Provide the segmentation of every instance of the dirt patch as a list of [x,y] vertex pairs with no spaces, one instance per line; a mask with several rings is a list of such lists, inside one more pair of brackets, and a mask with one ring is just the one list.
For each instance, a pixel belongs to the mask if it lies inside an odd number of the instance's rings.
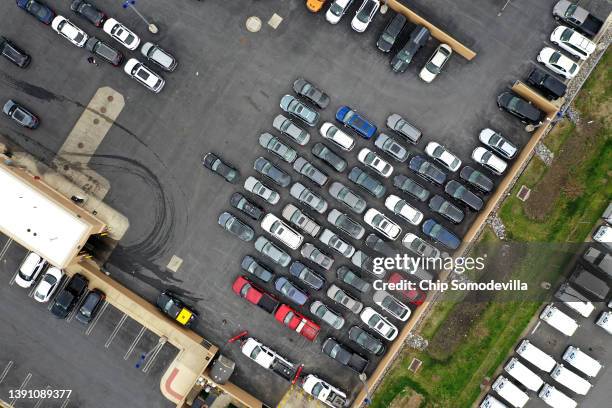
[[420,408],[423,403],[423,396],[415,392],[411,391],[400,393],[397,397],[393,399],[393,400],[389,406],[389,408]]

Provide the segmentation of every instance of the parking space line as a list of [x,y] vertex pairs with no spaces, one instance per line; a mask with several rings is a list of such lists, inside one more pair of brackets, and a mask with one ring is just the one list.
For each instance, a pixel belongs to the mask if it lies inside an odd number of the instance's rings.
[[109,348],[110,345],[116,336],[122,326],[128,317],[127,314],[123,314],[122,318],[120,320],[107,340],[105,344],[105,348]]
[[108,302],[104,302],[98,313],[94,319],[90,324],[85,332],[85,335],[88,336],[90,335],[97,323],[107,308],[109,304]]
[[0,373],[0,384],[1,384],[14,364],[14,363],[11,359],[5,367],[2,373],[1,375]]
[[142,370],[143,373],[147,373],[161,350],[164,346],[166,342],[165,341],[161,342],[161,338],[160,341],[156,347],[149,357],[149,358]]
[[124,360],[127,360],[132,353],[137,344],[140,340],[146,331],[147,329],[143,326],[134,340],[131,344],[126,353],[124,356]]
[[[32,377],[32,373],[28,373],[20,386],[17,391],[17,394],[19,394],[19,391],[23,390],[27,385]],[[9,406],[13,407],[17,399],[17,396],[10,401]]]
[[63,403],[60,408],[66,408],[69,402],[69,398],[67,398]]
[[48,302],[48,304],[47,309],[50,311],[54,303],[54,299],[56,298],[59,293],[61,293],[66,286],[68,282],[68,278],[64,277],[62,277],[63,281],[59,283],[61,284],[60,285],[53,295],[53,296]]
[[5,244],[0,252],[0,261],[3,259],[12,243],[14,242],[13,239],[9,238],[7,242]]
[[[36,403],[33,408],[39,408],[43,401],[45,401],[45,398],[41,397]],[[51,386],[47,385],[45,388],[45,390],[50,390],[51,388]]]

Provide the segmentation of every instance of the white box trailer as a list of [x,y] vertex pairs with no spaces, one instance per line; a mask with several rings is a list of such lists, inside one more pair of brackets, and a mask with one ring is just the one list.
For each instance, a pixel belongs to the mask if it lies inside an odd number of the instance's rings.
[[557,364],[549,376],[554,379],[560,384],[571,390],[576,393],[582,395],[586,395],[593,385],[585,379],[576,374],[570,370],[566,368],[561,364]]
[[579,326],[577,322],[572,318],[551,304],[547,305],[540,315],[540,319],[546,322],[552,327],[556,329],[567,336],[572,336],[575,332]]
[[548,384],[544,384],[543,389],[538,393],[539,398],[543,400],[546,404],[553,408],[577,408],[577,403],[572,399],[554,387]]
[[524,365],[516,358],[513,357],[506,365],[504,369],[507,373],[528,389],[532,391],[537,392],[542,386],[544,382],[540,377]]
[[590,263],[604,272],[608,275],[608,277],[612,278],[612,255],[601,251],[598,249],[593,247],[589,247],[583,255],[583,258]]
[[488,394],[483,400],[480,405],[479,408],[508,408],[508,407],[493,396]]
[[594,377],[598,374],[602,367],[601,363],[592,357],[588,355],[582,351],[577,347],[569,345],[563,355],[562,359],[583,373],[590,377]]
[[506,401],[513,407],[518,408],[523,408],[529,400],[529,396],[524,392],[520,389],[508,379],[502,375],[500,375],[493,384],[491,388],[501,397]]
[[555,366],[556,362],[553,357],[543,351],[531,343],[529,340],[525,339],[519,345],[516,350],[517,354],[530,363],[541,370],[547,372],[545,373],[550,373]]
[[568,283],[566,282],[561,285],[554,296],[561,301],[567,306],[583,316],[588,318],[594,310],[595,306],[583,295]]

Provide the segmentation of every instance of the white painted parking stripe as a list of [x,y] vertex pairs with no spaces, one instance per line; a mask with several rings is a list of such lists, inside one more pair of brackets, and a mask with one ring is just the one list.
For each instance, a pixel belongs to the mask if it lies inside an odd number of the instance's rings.
[[147,373],[155,360],[157,356],[165,344],[165,341],[161,343],[161,338],[160,341],[148,358],[148,360],[142,370],[143,373]]
[[8,373],[14,364],[14,363],[11,359],[5,367],[2,373],[1,375],[0,373],[0,384],[1,384],[8,374]]
[[65,408],[67,407],[69,402],[69,398],[67,398],[63,403],[60,408]]
[[81,297],[78,302],[69,315],[66,320],[67,322],[71,322],[85,300],[89,292],[90,291],[86,291]]
[[21,263],[20,261],[20,265],[15,272],[12,277],[9,283],[9,285],[13,285],[16,277],[19,271],[19,269],[29,254],[29,253],[25,255],[22,261]]
[[98,313],[94,319],[89,325],[85,333],[88,337],[90,335],[97,323],[107,308],[109,304],[108,302],[104,302]]
[[6,254],[6,253],[13,242],[14,242],[10,237],[7,242],[5,244],[0,252],[0,261],[3,259]]
[[[39,408],[41,405],[44,400],[45,402],[45,398],[41,397],[36,403],[33,408]],[[45,390],[50,390],[51,388],[51,386],[47,385],[45,388]]]
[[105,344],[105,348],[109,348],[110,345],[116,336],[122,326],[128,317],[125,313],[120,320],[107,340]]
[[539,320],[531,332],[531,334],[534,334],[535,332],[539,327],[541,322]]
[[[19,391],[23,390],[27,385],[32,377],[32,373],[28,373],[16,393],[17,394],[19,394]],[[16,397],[12,399],[9,404],[10,407],[13,407],[17,399]]]
[[132,353],[137,344],[140,340],[146,331],[147,329],[143,326],[134,340],[128,349],[125,355],[124,356],[124,360],[127,360]]

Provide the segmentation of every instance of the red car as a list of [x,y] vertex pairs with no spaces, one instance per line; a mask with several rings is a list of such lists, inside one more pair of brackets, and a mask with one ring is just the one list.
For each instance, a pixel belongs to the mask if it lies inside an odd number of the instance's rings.
[[233,292],[249,301],[249,302],[258,306],[269,313],[274,313],[279,304],[278,300],[253,284],[250,280],[243,276],[239,276],[235,281],[232,287]]
[[282,304],[275,313],[275,319],[282,323],[290,329],[300,334],[310,341],[314,341],[318,335],[320,330],[320,326],[300,314],[287,305]]
[[[426,293],[421,290],[417,288],[413,290],[395,290],[392,292],[398,292],[407,300],[412,304],[416,306],[420,305],[425,301],[426,297]],[[394,271],[388,278],[387,282],[397,284],[401,281],[408,280],[400,274]]]

